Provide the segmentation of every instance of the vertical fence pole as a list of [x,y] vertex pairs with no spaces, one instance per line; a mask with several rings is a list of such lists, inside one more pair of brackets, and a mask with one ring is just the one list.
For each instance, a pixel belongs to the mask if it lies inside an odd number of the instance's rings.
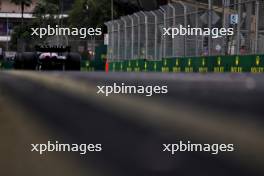
[[127,41],[128,43],[127,38],[127,23],[125,19],[123,18],[120,19],[123,21],[124,25],[124,30],[123,28],[124,32],[124,60],[127,60]]
[[[225,28],[226,28],[226,10],[227,0],[222,0],[222,27]],[[224,50],[225,53],[225,43],[226,37],[224,37],[224,39],[222,41],[222,47]],[[220,54],[225,54],[223,52]]]
[[158,33],[157,35],[158,25],[158,18],[156,13],[152,11],[151,10],[152,15],[153,15],[155,20],[153,21],[155,21],[154,24],[155,22],[154,27],[155,25],[154,34],[155,32],[154,37],[155,35],[154,42],[154,60],[157,60],[157,53],[158,47],[157,49],[157,44],[158,40],[157,42],[157,37]]
[[[162,36],[163,42],[163,56],[165,59],[166,55],[166,36],[162,34],[163,38]],[[166,10],[162,7],[159,8],[163,11],[163,19],[164,17],[163,21],[164,25],[163,23],[163,28],[166,28]]]
[[241,28],[240,30],[241,26],[241,18],[242,20],[241,15],[241,0],[238,0],[238,16],[239,20],[238,18],[237,31],[237,37],[236,41],[237,39],[236,44],[236,54],[239,55],[240,51],[240,38]]
[[135,13],[136,18],[137,16],[138,22],[138,44],[137,48],[138,46],[137,51],[137,56],[138,54],[137,58],[138,56],[139,58],[136,59],[139,59],[140,57],[140,51],[141,41],[141,32],[140,34],[141,30],[141,25],[140,18],[137,13],[136,15]]
[[141,13],[143,14],[144,18],[145,33],[144,36],[145,34],[145,57],[144,55],[145,59],[148,59],[148,38],[149,40],[148,31],[148,18],[146,14],[146,12],[145,14],[142,10]]
[[132,39],[131,44],[131,58],[134,59],[134,21],[132,17],[131,16],[127,16],[130,18],[131,22],[131,41]]
[[[211,31],[212,27],[212,0],[208,0],[208,27]],[[212,39],[211,32],[208,39],[208,53],[210,57],[212,54]]]
[[115,41],[114,30],[114,23],[115,22],[111,21],[112,31],[112,49],[111,54],[112,52],[111,57],[112,58],[110,59],[115,60],[114,58],[115,46],[114,39]]
[[255,29],[256,28],[255,34],[256,32],[255,37],[255,45],[254,54],[257,54],[258,52],[258,45],[259,31],[259,5],[260,5],[258,0],[256,0],[255,9],[256,23]]
[[[159,48],[159,54],[158,58],[159,60],[162,59],[163,55],[163,39],[164,41],[163,33],[162,29],[163,31],[163,29],[162,28],[160,29],[159,30],[161,30],[162,33],[161,36],[158,36],[158,33],[157,34],[158,37],[162,37],[160,38],[161,40],[160,43],[161,41]],[[163,10],[161,9],[159,9],[159,11],[162,15],[162,19],[164,19],[164,14],[165,14]],[[163,24],[164,26],[164,22],[160,22]],[[157,28],[157,32],[158,32],[158,29],[159,28]],[[156,26],[159,27],[159,23],[158,25],[157,23],[158,26]]]
[[118,44],[117,52],[117,56],[118,60],[122,60],[120,58],[120,48],[121,38],[120,34],[121,34],[120,30],[120,26],[119,22],[115,22],[117,23],[117,32],[118,38],[118,42],[117,46]]
[[[184,27],[187,28],[187,9],[185,5],[183,4],[182,4],[184,8]],[[187,52],[187,37],[185,34],[184,39],[184,55],[186,58]]]
[[[176,11],[175,7],[171,4],[168,4],[170,8],[171,6],[173,13],[172,17],[173,19],[173,27],[172,25],[173,28],[176,27],[176,20],[175,22],[176,18],[176,15],[175,17]],[[175,49],[175,39],[172,38],[172,49],[171,47],[172,53],[172,57],[176,56],[175,52],[176,54]]]
[[[199,19],[198,14],[198,3],[196,0],[195,14],[195,27],[198,28]],[[195,50],[195,56],[198,56],[199,54],[199,46],[198,35],[196,35],[195,38],[196,42],[195,40],[195,47],[196,45]]]

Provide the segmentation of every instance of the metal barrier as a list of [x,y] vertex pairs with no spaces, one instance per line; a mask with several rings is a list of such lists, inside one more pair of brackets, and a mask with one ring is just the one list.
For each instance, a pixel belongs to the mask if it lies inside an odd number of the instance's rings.
[[[261,0],[235,0],[211,1],[209,5],[189,0],[185,2],[174,0],[174,2],[165,5],[154,11],[149,11],[145,12],[141,11],[128,16],[123,17],[118,20],[111,21],[106,23],[108,30],[109,37],[108,54],[109,61],[142,59],[149,60],[160,60],[163,58],[184,57],[205,56],[241,55],[260,54],[264,53],[264,20],[259,19],[264,15],[264,2]],[[234,28],[234,36],[225,36],[214,38],[211,33],[209,36],[201,35],[177,35],[173,38],[168,35],[163,36],[164,28],[179,28],[180,26],[187,28],[198,28],[202,29],[207,28],[211,30],[214,28]]]
[[193,73],[191,72],[205,73],[210,72],[219,73],[226,72],[239,73],[243,72],[260,73],[264,73],[264,55],[247,55],[243,56],[218,56],[196,57],[183,57],[163,59],[160,61],[153,61],[141,59],[135,60],[130,60],[114,62],[110,62],[109,71],[118,72],[176,72]]

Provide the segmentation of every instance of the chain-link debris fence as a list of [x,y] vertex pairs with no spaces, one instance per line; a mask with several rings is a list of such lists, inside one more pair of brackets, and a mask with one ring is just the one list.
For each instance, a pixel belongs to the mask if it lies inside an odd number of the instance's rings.
[[[212,1],[208,4],[200,3],[196,1],[180,1],[174,0],[174,2],[164,6],[154,11],[141,11],[121,18],[116,20],[107,22],[106,25],[108,29],[109,40],[108,45],[108,59],[113,61],[138,59],[155,60],[161,60],[162,58],[181,57],[204,56],[239,55],[264,54],[264,20],[260,18],[264,16],[264,4],[263,0],[232,0]],[[211,35],[177,35],[174,37],[167,35],[163,35],[165,28],[179,28],[180,26],[187,28],[198,28],[203,29],[208,28],[211,30],[215,28],[219,29],[224,28],[232,28],[234,34],[230,36],[221,36],[216,38]]]

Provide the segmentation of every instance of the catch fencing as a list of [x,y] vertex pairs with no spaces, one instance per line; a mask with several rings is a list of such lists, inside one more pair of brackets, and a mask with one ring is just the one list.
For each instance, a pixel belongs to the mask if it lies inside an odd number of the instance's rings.
[[[153,11],[141,11],[121,18],[116,20],[107,22],[106,25],[108,29],[108,59],[111,61],[134,60],[138,59],[153,60],[160,60],[163,58],[188,57],[209,56],[240,55],[259,54],[264,53],[264,20],[259,19],[264,16],[264,4],[263,0],[233,0],[211,1],[211,4],[206,4],[190,0],[184,1],[175,1],[175,2],[162,6],[158,9]],[[207,28],[211,29],[216,28],[233,28],[235,35],[215,38],[211,36],[199,35],[178,35],[173,38],[168,35],[163,35],[165,28],[179,28],[180,25],[186,28]]]

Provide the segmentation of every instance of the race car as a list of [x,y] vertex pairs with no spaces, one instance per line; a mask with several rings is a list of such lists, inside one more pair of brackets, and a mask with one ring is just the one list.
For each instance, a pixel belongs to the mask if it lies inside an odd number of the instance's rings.
[[36,70],[80,70],[81,64],[81,58],[80,54],[70,52],[70,47],[58,46],[36,46],[36,51],[34,52],[29,52],[17,53],[14,59],[14,67],[15,69]]

